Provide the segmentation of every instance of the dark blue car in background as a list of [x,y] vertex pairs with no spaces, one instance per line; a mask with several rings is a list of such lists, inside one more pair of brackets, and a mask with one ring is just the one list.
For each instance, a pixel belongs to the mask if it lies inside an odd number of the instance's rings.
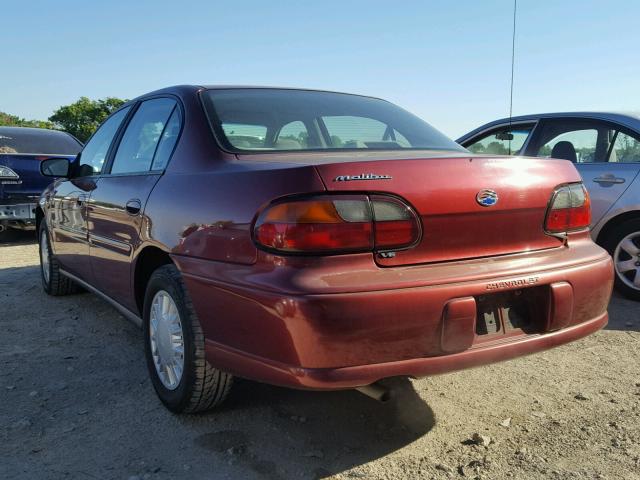
[[81,143],[74,137],[68,133],[46,129],[19,127],[0,127],[0,240],[6,234],[9,228],[28,229],[35,227],[35,210],[39,195],[52,180],[40,174],[40,161],[50,157],[66,157],[72,159],[78,154],[82,147]]

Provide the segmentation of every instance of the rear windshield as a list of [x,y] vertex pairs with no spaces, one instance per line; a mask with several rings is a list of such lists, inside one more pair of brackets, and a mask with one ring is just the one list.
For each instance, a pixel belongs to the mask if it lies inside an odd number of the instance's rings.
[[237,152],[282,151],[305,151],[335,149],[347,150],[358,149],[392,150],[419,149],[465,151],[464,149],[422,120],[397,106],[383,100],[367,97],[329,92],[255,88],[251,89],[211,89],[203,92],[203,101],[216,136],[225,150]]
[[0,154],[19,154],[76,155],[82,147],[78,141],[68,134],[44,129],[37,129],[11,127],[7,128],[0,128]]

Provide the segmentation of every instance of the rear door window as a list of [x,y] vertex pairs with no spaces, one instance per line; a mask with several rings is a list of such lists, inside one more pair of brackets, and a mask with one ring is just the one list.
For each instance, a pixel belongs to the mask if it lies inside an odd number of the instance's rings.
[[181,128],[181,120],[180,109],[176,106],[167,123],[161,136],[152,165],[151,170],[163,170],[167,165],[176,144]]
[[539,148],[537,156],[546,157],[557,157],[567,159],[577,163],[590,163],[598,161],[604,161],[596,159],[596,152],[598,136],[598,131],[594,129],[586,129],[582,130],[573,130],[569,132],[563,133],[551,139]]
[[558,158],[572,161],[574,163],[602,163],[607,161],[616,129],[609,124],[598,120],[582,119],[553,119],[543,121],[541,128],[537,130],[536,137],[528,151],[531,156]]

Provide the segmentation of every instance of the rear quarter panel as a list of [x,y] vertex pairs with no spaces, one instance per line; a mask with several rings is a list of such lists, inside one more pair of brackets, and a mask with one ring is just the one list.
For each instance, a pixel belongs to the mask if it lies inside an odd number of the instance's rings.
[[212,168],[205,172],[193,173],[166,174],[159,180],[148,201],[145,212],[147,225],[142,230],[148,241],[175,255],[195,257],[203,259],[232,263],[249,264],[256,263],[257,251],[251,237],[251,225],[258,211],[274,199],[286,195],[304,192],[324,192],[323,184],[313,167],[302,167],[283,164],[278,165],[217,162],[212,162]]

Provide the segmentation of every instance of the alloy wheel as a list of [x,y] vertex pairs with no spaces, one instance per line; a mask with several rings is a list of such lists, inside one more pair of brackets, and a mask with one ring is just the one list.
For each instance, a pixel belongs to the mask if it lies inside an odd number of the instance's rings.
[[613,257],[616,274],[621,281],[627,286],[636,290],[640,290],[640,246],[640,232],[632,232],[623,238],[616,247]]

